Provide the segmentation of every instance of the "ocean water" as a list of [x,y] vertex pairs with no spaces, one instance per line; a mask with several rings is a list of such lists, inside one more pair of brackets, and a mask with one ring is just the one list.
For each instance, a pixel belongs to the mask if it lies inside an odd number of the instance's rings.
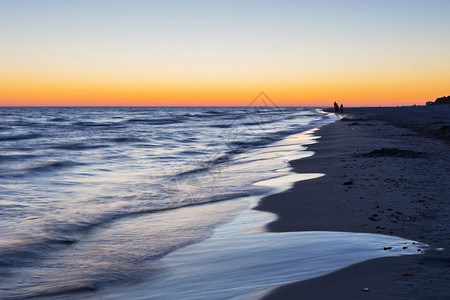
[[187,245],[199,242],[210,236],[216,227],[227,222],[248,206],[246,198],[262,196],[275,191],[275,187],[265,183],[290,174],[289,160],[313,155],[302,146],[312,141],[310,136],[303,132],[334,121],[336,117],[313,108],[261,107],[48,107],[11,108],[5,107],[0,109],[0,295],[6,299],[18,299],[30,297],[75,297],[79,293],[94,293],[150,280],[165,271],[160,262],[163,257]]

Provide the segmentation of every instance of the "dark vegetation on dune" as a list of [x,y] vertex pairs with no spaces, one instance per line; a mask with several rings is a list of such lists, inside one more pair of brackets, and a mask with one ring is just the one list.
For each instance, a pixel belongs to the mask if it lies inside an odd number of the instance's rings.
[[450,96],[446,96],[438,98],[433,102],[431,102],[431,101],[426,104],[429,105],[437,105],[450,104]]

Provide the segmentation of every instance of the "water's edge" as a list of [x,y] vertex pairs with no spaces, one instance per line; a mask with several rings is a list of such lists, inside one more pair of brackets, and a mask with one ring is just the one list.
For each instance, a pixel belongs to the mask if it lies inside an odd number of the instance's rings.
[[[353,264],[372,259],[382,257],[419,254],[427,245],[398,237],[375,234],[336,232],[298,232],[274,233],[265,231],[265,225],[276,218],[275,214],[254,210],[262,197],[247,197],[232,201],[246,206],[236,217],[217,227],[209,238],[173,251],[158,261],[164,271],[147,281],[128,287],[109,291],[104,295],[112,299],[124,299],[128,298],[141,299],[179,298],[186,299],[237,299],[260,298],[275,288],[288,283],[325,275]],[[274,187],[273,195],[288,189],[296,182],[321,177],[325,174],[300,174],[296,173],[254,183],[258,185],[270,186]],[[315,129],[303,133],[307,135],[313,133]],[[309,135],[309,139],[318,138]]]

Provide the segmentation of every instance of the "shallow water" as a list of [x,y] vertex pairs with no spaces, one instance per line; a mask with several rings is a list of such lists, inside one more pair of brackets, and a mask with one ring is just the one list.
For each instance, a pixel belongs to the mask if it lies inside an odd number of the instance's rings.
[[[258,202],[258,198],[249,198],[240,201],[246,201],[250,207],[239,214],[234,220],[215,229],[214,234],[205,241],[182,248],[169,254],[157,262],[161,272],[150,280],[125,289],[113,290],[102,295],[109,299],[253,299],[261,297],[274,288],[287,283],[308,279],[326,274],[347,266],[370,259],[382,257],[419,254],[427,245],[393,236],[374,234],[339,232],[300,232],[272,233],[264,231],[264,225],[276,217],[272,214],[249,209]],[[384,247],[392,247],[385,251]]]

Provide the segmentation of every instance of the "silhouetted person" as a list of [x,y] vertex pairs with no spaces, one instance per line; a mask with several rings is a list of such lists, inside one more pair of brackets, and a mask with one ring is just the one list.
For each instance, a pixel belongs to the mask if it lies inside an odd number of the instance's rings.
[[343,112],[343,104],[341,104],[340,107],[340,113],[342,116]]
[[337,103],[335,101],[334,104],[334,108],[335,114],[339,114],[339,107]]

